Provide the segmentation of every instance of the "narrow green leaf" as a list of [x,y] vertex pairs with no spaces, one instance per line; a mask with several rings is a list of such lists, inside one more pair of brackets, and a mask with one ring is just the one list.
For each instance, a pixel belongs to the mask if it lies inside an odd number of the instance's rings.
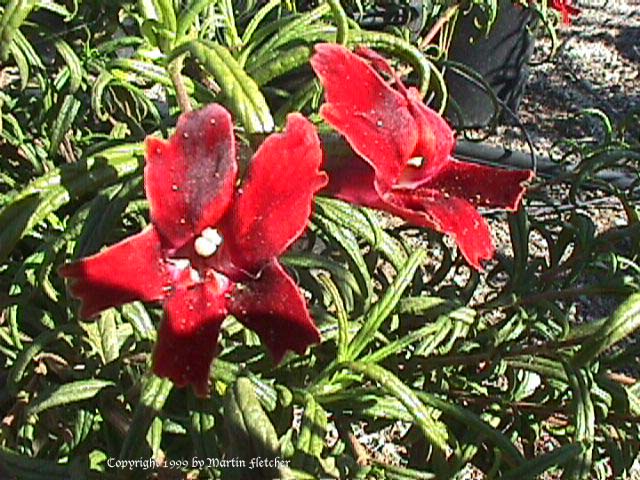
[[140,302],[137,301],[126,304],[121,307],[123,318],[129,322],[133,328],[135,335],[138,339],[149,340],[154,340],[156,336],[156,331],[153,323],[144,305]]
[[[320,214],[346,229],[353,232],[356,236],[371,245],[373,249],[379,252],[390,261],[394,268],[400,269],[407,259],[407,255],[400,242],[379,228],[372,216],[368,216],[362,213],[361,209],[342,201],[323,197],[316,197],[316,213]],[[327,150],[327,144],[334,146],[329,149],[334,149],[336,143],[343,145],[343,141],[337,142],[330,137],[323,136],[323,145]]]
[[100,336],[102,355],[106,364],[118,358],[120,353],[119,350],[119,342],[117,334],[116,321],[116,316],[117,312],[113,309],[109,309],[108,311],[102,312],[96,322]]
[[218,438],[214,413],[214,404],[208,399],[197,399],[192,395],[188,395],[188,403],[190,411],[190,423],[188,428],[192,441],[195,455],[201,458],[220,458],[222,453],[218,444]]
[[501,477],[504,480],[517,480],[536,479],[545,472],[551,468],[556,467],[562,467],[572,460],[580,453],[581,449],[580,445],[574,444],[570,444],[556,448],[550,452],[541,455],[524,463],[520,466],[508,472]]
[[276,78],[286,75],[290,72],[308,64],[310,58],[313,52],[311,47],[306,45],[299,45],[289,49],[275,52],[274,58],[266,62],[250,68],[247,71],[259,86],[263,86]]
[[0,261],[4,260],[20,239],[59,208],[74,199],[125,178],[140,169],[143,146],[139,144],[126,144],[104,150],[96,154],[90,159],[57,168],[34,180],[18,193],[12,196],[8,204],[0,210]]
[[640,292],[632,295],[621,305],[616,310],[594,335],[581,346],[572,361],[573,365],[578,368],[591,362],[607,349],[631,335],[640,327]]
[[70,47],[68,43],[61,39],[55,41],[55,46],[58,52],[63,58],[69,71],[70,81],[69,92],[72,94],[77,91],[82,81],[83,75],[83,68],[79,58],[72,48]]
[[68,480],[70,477],[69,467],[66,465],[61,465],[53,461],[27,457],[0,445],[0,464],[18,479],[23,480]]
[[391,372],[378,365],[358,362],[351,362],[346,365],[353,371],[364,375],[370,379],[380,384],[384,390],[398,399],[412,416],[419,426],[428,442],[442,452],[446,452],[450,449],[447,444],[448,438],[448,433],[445,424],[435,418],[432,411],[427,408],[413,391]]
[[[274,427],[269,418],[264,411],[256,394],[253,382],[247,378],[241,376],[228,391],[224,399],[224,412],[225,428],[229,436],[229,442],[226,454],[231,458],[244,458],[247,466],[245,474],[251,474],[251,460],[259,457],[274,459],[279,456],[279,450],[278,437]],[[282,468],[262,468],[263,475],[272,475],[268,478],[282,478]],[[253,476],[260,475],[254,471]]]
[[27,87],[29,79],[30,73],[30,69],[29,64],[25,55],[20,49],[14,41],[9,48],[15,62],[18,68],[18,72],[20,77],[20,87],[22,91]]
[[340,362],[346,359],[347,350],[349,339],[349,328],[348,315],[341,297],[335,284],[328,275],[319,275],[319,280],[329,295],[336,310],[336,314],[338,321],[337,361]]
[[573,419],[575,423],[574,442],[582,446],[580,453],[567,465],[563,478],[574,480],[579,480],[591,477],[595,442],[595,410],[591,396],[592,382],[591,373],[585,368],[578,370],[566,362],[565,368],[572,394]]
[[6,61],[8,57],[10,47],[13,41],[15,33],[20,27],[35,5],[36,0],[10,0],[5,9],[0,21],[0,60]]
[[406,289],[410,284],[417,270],[424,261],[426,257],[425,251],[421,249],[416,249],[399,272],[393,282],[388,288],[382,298],[375,304],[371,308],[366,314],[364,323],[358,333],[351,341],[348,348],[346,358],[351,359],[357,358],[360,354],[373,339],[375,334],[384,320],[392,313]]
[[58,112],[58,115],[53,123],[51,130],[50,138],[49,155],[52,156],[57,153],[61,142],[63,141],[65,135],[71,127],[77,115],[81,105],[81,102],[72,95],[66,95]]
[[253,34],[260,24],[264,19],[273,9],[281,4],[283,0],[270,0],[269,2],[262,6],[258,12],[254,15],[245,29],[242,36],[242,44],[247,45],[252,38]]
[[145,380],[139,402],[135,410],[132,421],[119,454],[119,458],[124,459],[136,458],[141,453],[143,448],[147,445],[145,440],[150,427],[153,421],[161,411],[173,387],[173,383],[167,379],[160,378],[154,375],[150,375]]
[[113,386],[114,382],[103,380],[94,379],[90,380],[81,380],[61,385],[45,396],[36,398],[27,409],[28,414],[34,415],[48,409],[67,405],[95,397],[99,391],[109,386]]
[[31,345],[20,353],[10,370],[6,385],[8,391],[13,397],[18,391],[19,383],[23,378],[30,363],[47,345],[60,339],[72,332],[78,329],[77,325],[67,325],[60,327],[56,330],[45,332],[36,337]]
[[320,459],[325,445],[325,439],[327,427],[327,414],[323,408],[316,402],[312,395],[308,394],[306,400],[301,424],[296,446],[297,449],[313,457]]
[[360,291],[364,293],[365,306],[372,302],[373,292],[373,282],[359,244],[353,233],[342,228],[331,219],[322,215],[314,214],[313,224],[318,226],[328,241],[337,243],[344,251],[353,272],[356,276]]
[[172,59],[187,51],[211,74],[220,86],[222,101],[234,114],[239,123],[243,125],[248,133],[267,133],[272,131],[275,125],[268,106],[256,82],[249,76],[226,48],[220,44],[203,41],[191,41],[172,52]]

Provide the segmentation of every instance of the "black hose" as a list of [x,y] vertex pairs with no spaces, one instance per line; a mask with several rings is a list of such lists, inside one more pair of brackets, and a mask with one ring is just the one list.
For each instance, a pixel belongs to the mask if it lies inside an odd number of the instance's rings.
[[[461,160],[493,166],[509,167],[516,169],[531,169],[531,154],[518,151],[514,151],[501,147],[491,146],[486,144],[462,140],[458,140],[455,151],[455,157]],[[575,170],[572,166],[559,164],[546,157],[537,157],[537,175],[546,178],[554,179],[563,176],[571,175]],[[633,175],[613,170],[602,170],[593,175],[597,180],[607,182],[612,186],[621,190],[627,190],[637,183],[637,179]]]

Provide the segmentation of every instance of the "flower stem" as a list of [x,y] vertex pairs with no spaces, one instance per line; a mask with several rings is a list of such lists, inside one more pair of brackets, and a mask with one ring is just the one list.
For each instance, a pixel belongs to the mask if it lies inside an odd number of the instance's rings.
[[191,101],[187,92],[181,72],[183,65],[184,56],[182,55],[175,59],[169,64],[168,69],[169,74],[175,89],[177,102],[183,114],[192,111]]
[[455,4],[450,6],[427,33],[426,36],[421,39],[419,47],[422,50],[426,49],[431,42],[444,26],[447,23],[451,20],[454,15],[458,12],[459,8],[459,4]]

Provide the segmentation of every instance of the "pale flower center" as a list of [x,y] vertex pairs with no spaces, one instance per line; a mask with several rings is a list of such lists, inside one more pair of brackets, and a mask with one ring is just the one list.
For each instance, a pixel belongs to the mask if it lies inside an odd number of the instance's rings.
[[407,162],[408,165],[413,167],[418,168],[422,167],[424,163],[424,158],[422,157],[412,157],[414,158],[410,158]]
[[214,254],[223,242],[223,238],[217,230],[207,226],[202,232],[200,236],[194,241],[194,249],[199,256],[206,258]]

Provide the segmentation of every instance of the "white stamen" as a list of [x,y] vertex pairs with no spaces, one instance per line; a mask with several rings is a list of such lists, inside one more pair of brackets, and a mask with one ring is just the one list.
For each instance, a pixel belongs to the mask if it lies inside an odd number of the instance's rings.
[[191,270],[190,268],[190,277],[193,282],[197,283],[201,281],[201,279],[200,275],[198,271],[192,268]]
[[216,245],[221,245],[223,241],[223,238],[217,230],[210,227],[207,227],[202,231],[201,236],[206,238],[214,243],[218,244]]
[[175,259],[170,259],[169,262],[178,270],[184,270],[190,267],[190,263],[189,259],[183,258],[173,258]]
[[194,247],[197,254],[203,257],[209,257],[214,254],[222,243],[223,239],[217,230],[207,227],[202,232],[200,237],[195,240]]
[[422,166],[424,162],[424,158],[422,157],[414,157],[410,159],[407,162],[408,165],[418,168],[422,167]]

